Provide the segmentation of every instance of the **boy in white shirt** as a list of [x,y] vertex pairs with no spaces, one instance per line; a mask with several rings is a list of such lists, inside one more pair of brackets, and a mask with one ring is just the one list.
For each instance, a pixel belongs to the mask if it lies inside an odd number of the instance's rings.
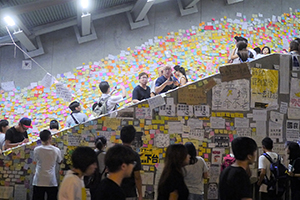
[[50,144],[52,140],[51,132],[48,130],[44,130],[40,132],[40,138],[42,142],[42,145],[35,148],[34,151],[34,158],[36,162],[36,169],[35,174],[33,180],[33,200],[41,200],[45,199],[45,193],[47,193],[47,200],[57,200],[58,184],[56,178],[56,165],[62,161],[62,158],[60,149]]

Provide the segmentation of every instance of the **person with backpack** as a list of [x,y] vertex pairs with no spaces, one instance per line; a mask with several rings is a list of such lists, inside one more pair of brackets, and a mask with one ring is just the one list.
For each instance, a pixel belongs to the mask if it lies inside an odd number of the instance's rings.
[[[102,93],[102,95],[99,100],[98,104],[98,108],[95,108],[95,113],[96,111],[98,115],[102,115],[108,113],[109,113],[117,109],[117,104],[125,100],[126,96],[126,90],[124,86],[122,85],[120,85],[120,89],[122,90],[122,95],[116,95],[112,96],[112,93],[117,90],[117,87],[113,87],[112,91],[111,89],[108,82],[106,81],[101,81],[100,85],[99,83],[99,88]],[[114,117],[116,115],[115,113]]]
[[66,123],[66,127],[70,127],[75,125],[80,124],[87,121],[87,116],[83,113],[80,111],[82,110],[79,102],[75,101],[74,101],[69,105],[69,109],[72,111],[71,113],[67,118]]
[[288,155],[289,155],[288,159],[290,160],[289,165],[289,171],[288,175],[290,176],[291,188],[291,200],[299,200],[300,198],[300,148],[298,143],[294,142],[288,142],[286,150]]
[[[284,178],[280,181],[279,182],[280,175],[284,176],[284,174],[274,174],[270,171],[277,165],[283,168],[285,167],[280,163],[282,162],[282,158],[276,153],[272,151],[273,147],[273,142],[271,138],[267,137],[265,137],[262,141],[263,154],[259,158],[258,168],[260,172],[260,174],[258,182],[258,186],[260,186],[259,193],[260,191],[261,200],[280,200],[282,197],[284,193],[285,189]],[[278,181],[281,187],[277,189],[276,185]]]

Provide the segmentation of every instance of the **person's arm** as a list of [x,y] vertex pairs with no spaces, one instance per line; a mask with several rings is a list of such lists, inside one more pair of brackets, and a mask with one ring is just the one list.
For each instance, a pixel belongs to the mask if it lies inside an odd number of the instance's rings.
[[260,186],[262,184],[262,180],[263,181],[266,174],[267,162],[269,162],[266,157],[262,155],[262,156],[259,157],[258,168],[259,169],[261,173],[260,174],[259,179],[257,183]]
[[176,189],[175,191],[171,192],[169,196],[169,200],[178,200],[179,194],[178,196],[178,192]]
[[238,56],[236,53],[237,48],[235,48],[232,52],[230,57],[232,61],[233,60],[235,59],[239,57]]
[[135,182],[138,193],[138,200],[142,200],[143,199],[142,190],[142,181],[140,173],[140,171],[134,171]]
[[72,121],[71,116],[68,116],[66,122],[66,127],[70,127],[71,125],[71,119]]
[[138,103],[139,102],[138,97],[138,93],[137,88],[134,88],[133,92],[132,93],[132,102],[134,103]]
[[124,86],[122,85],[120,85],[120,87],[122,91],[122,97],[125,98],[126,98],[126,90]]
[[170,81],[169,79],[167,80],[163,83],[160,85],[155,87],[155,93],[158,94],[163,90],[166,86],[174,84],[173,83],[173,81]]
[[28,141],[28,139],[26,138],[21,142],[15,143],[11,143],[11,141],[9,140],[5,140],[4,146],[4,150],[14,147],[18,146],[24,143],[27,143]]
[[203,174],[203,178],[206,179],[208,178],[208,172],[204,172]]
[[187,82],[185,77],[181,77],[183,78],[180,78],[180,84],[181,86],[186,84],[186,82]]
[[58,154],[57,159],[57,163],[60,164],[61,164],[63,160],[61,155],[61,151],[62,150],[58,149],[57,154]]
[[266,170],[265,169],[261,169],[260,172],[259,180],[258,180],[257,184],[259,187],[262,183],[262,181],[263,181],[266,174]]

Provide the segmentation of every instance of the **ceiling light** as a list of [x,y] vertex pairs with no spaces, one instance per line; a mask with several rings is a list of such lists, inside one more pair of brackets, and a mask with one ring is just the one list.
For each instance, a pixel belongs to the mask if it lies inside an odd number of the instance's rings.
[[84,9],[88,8],[89,4],[89,0],[81,0],[81,5],[83,9]]
[[4,17],[4,19],[8,26],[14,26],[15,24],[14,20],[10,17],[9,16],[5,16],[7,17]]

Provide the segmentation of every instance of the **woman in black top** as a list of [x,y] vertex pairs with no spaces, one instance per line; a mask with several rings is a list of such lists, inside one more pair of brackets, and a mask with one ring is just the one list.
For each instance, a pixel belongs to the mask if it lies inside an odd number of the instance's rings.
[[291,182],[291,200],[299,200],[300,198],[300,148],[297,142],[289,142],[287,145],[287,153],[289,156],[290,163],[289,164],[289,174]]
[[166,153],[165,161],[165,165],[161,176],[159,181],[158,188],[158,200],[187,200],[189,193],[188,189],[184,182],[184,178],[183,174],[182,167],[188,164],[190,157],[187,152],[187,150],[185,146],[181,144],[173,144],[168,147]]

